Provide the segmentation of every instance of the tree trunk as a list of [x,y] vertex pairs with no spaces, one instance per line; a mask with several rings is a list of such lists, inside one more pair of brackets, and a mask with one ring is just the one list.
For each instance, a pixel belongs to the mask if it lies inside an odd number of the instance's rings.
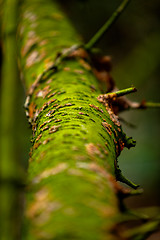
[[113,112],[109,106],[103,104],[97,98],[101,93],[100,84],[94,74],[94,69],[88,55],[83,48],[76,48],[75,44],[81,43],[73,27],[55,1],[47,0],[26,0],[21,2],[17,41],[19,52],[19,63],[23,80],[25,84],[27,97],[25,102],[26,112],[33,129],[32,148],[30,154],[28,173],[26,213],[26,232],[23,239],[36,240],[41,239],[82,239],[93,240],[105,239],[109,240],[121,238],[114,230],[120,219],[121,207],[120,193],[121,188],[116,181],[118,173],[117,158],[124,146],[128,147],[132,146],[132,141],[127,139],[121,128],[118,118]]

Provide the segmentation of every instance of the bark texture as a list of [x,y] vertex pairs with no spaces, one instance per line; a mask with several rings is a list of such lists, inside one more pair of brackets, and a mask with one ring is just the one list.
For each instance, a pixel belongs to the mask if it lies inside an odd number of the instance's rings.
[[33,130],[32,147],[30,155],[28,174],[26,215],[27,219],[26,228],[27,233],[24,233],[24,239],[34,240],[51,239],[77,239],[96,240],[105,239],[109,240],[120,239],[113,230],[119,218],[121,212],[119,195],[120,187],[116,181],[117,158],[123,148],[132,145],[122,130],[118,118],[111,109],[109,104],[105,105],[96,98],[101,94],[98,80],[93,73],[93,68],[85,54],[88,54],[81,48],[77,49],[71,46],[81,43],[74,29],[55,1],[47,0],[26,0],[21,2],[19,23],[17,37],[19,53],[19,63],[23,80],[25,84],[27,96],[25,105],[27,114]]

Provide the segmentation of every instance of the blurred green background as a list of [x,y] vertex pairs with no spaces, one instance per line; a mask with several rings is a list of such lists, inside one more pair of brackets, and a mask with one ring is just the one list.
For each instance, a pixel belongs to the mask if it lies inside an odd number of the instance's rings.
[[[148,101],[160,102],[160,14],[160,0],[154,0],[150,1],[142,0],[133,0],[118,20],[106,34],[97,46],[103,50],[104,54],[111,56],[113,65],[112,75],[117,85],[121,89],[126,88],[132,85],[136,86],[138,92],[128,98],[138,101],[145,99]],[[160,132],[160,126],[159,121],[160,113],[160,109],[148,109],[146,110],[133,110],[121,114],[120,116],[130,123],[134,124],[135,128],[128,127],[126,124],[122,124],[125,131],[128,136],[132,136],[137,142],[136,148],[130,150],[124,149],[119,158],[119,164],[125,176],[137,183],[139,183],[145,192],[140,196],[129,198],[127,201],[129,206],[140,207],[160,205],[160,142],[159,138]],[[88,42],[93,35],[106,21],[121,2],[120,0],[68,0],[60,0],[75,27],[85,42]]]

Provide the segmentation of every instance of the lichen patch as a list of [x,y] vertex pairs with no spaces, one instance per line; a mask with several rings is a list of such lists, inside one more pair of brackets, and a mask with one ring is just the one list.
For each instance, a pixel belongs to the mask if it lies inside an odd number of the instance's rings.
[[41,129],[42,132],[45,131],[49,129],[49,126],[48,125],[46,126]]
[[71,68],[69,67],[64,67],[63,70],[69,72],[67,71],[71,71]]
[[68,174],[71,175],[79,176],[83,176],[83,172],[78,169],[77,169],[72,168],[68,169]]
[[113,123],[119,127],[120,126],[121,126],[118,116],[115,114],[114,113],[112,109],[110,109],[112,108],[108,106],[110,105],[105,104],[106,108],[106,109],[108,112]]
[[87,70],[90,71],[91,70],[91,66],[83,59],[81,58],[79,61],[82,66]]
[[29,106],[28,111],[30,120],[31,119],[33,119],[35,111],[36,111],[36,104],[35,104],[32,102]]
[[98,148],[96,147],[97,146],[92,143],[88,143],[90,144],[86,144],[86,149],[88,154],[91,155],[100,154],[100,152]]
[[103,110],[99,108],[99,107],[92,104],[89,104],[89,106],[101,112],[102,114],[103,112]]
[[99,149],[97,145],[96,147],[96,145],[92,143],[88,143],[87,145],[86,143],[86,149],[88,154],[91,156],[97,155],[101,158],[105,157],[104,156]]
[[33,149],[37,149],[41,144],[41,142],[36,143],[38,142],[36,142],[33,147]]
[[51,110],[45,115],[48,117],[54,116],[53,115],[54,111],[55,112],[54,108],[53,110]]
[[42,134],[39,134],[35,141],[35,142],[39,141],[39,140],[42,136]]
[[84,71],[80,69],[76,69],[72,71],[78,74],[83,74],[84,72]]
[[55,132],[62,126],[60,125],[56,126],[52,126],[49,130],[49,132],[50,134]]
[[26,11],[24,14],[24,18],[25,18],[31,21],[31,22],[35,22],[37,20],[37,16],[33,13],[29,11]]
[[113,93],[111,94],[107,94],[99,95],[97,99],[98,99],[98,101],[102,103],[106,108],[107,112],[108,112],[111,119],[113,123],[119,127],[120,126],[121,126],[118,116],[115,114],[112,108],[112,102],[116,100],[117,99],[117,95]]
[[46,188],[44,187],[39,190],[39,191],[35,193],[35,196],[33,201],[29,206],[26,213],[27,217],[32,219],[34,222],[34,224],[40,226],[44,224],[50,219],[51,213],[61,208],[62,206],[62,205],[59,201],[51,200],[49,194],[49,190]]
[[25,45],[24,46],[21,51],[21,55],[24,57],[28,52],[32,46],[38,43],[39,39],[36,35],[35,37],[28,39]]
[[112,125],[107,123],[108,122],[102,122],[102,125],[107,131],[110,136],[112,135]]
[[46,39],[44,39],[38,43],[40,44],[38,45],[42,46],[46,45],[48,42],[48,40]]
[[38,51],[34,51],[30,53],[26,60],[26,66],[27,68],[31,67],[34,63],[38,62],[40,59]]
[[45,139],[42,143],[44,145],[51,141],[53,139],[51,138],[47,138],[49,139]]
[[47,96],[48,99],[52,97],[57,93],[55,92],[52,93]]
[[40,181],[44,179],[57,174],[62,172],[68,168],[68,164],[66,163],[61,163],[59,164],[55,167],[48,169],[44,171],[33,179],[32,183],[35,184],[39,183]]
[[50,86],[48,85],[46,86],[42,89],[40,90],[36,93],[36,97],[42,97],[44,99],[51,91]]

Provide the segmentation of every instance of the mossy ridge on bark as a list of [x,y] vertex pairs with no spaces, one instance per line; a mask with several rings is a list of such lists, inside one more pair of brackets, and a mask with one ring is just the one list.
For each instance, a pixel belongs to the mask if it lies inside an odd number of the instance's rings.
[[[120,239],[110,233],[112,228],[116,223],[115,216],[120,213],[119,204],[115,180],[115,161],[121,150],[120,138],[123,143],[125,137],[119,125],[118,126],[112,121],[111,116],[97,99],[100,92],[97,81],[91,70],[86,68],[79,59],[66,58],[59,64],[58,69],[54,70],[50,76],[34,86],[34,90],[29,99],[28,114],[33,130],[33,145],[29,165],[28,179],[27,206],[26,215],[28,219],[27,239]],[[31,1],[27,0],[22,4],[21,11],[21,20],[18,32],[18,38],[20,53],[20,63],[26,86],[27,92],[41,73],[42,74],[54,61],[57,55],[61,51],[65,48],[79,42],[76,34],[70,24],[54,2],[50,1],[45,2],[39,0]]]

